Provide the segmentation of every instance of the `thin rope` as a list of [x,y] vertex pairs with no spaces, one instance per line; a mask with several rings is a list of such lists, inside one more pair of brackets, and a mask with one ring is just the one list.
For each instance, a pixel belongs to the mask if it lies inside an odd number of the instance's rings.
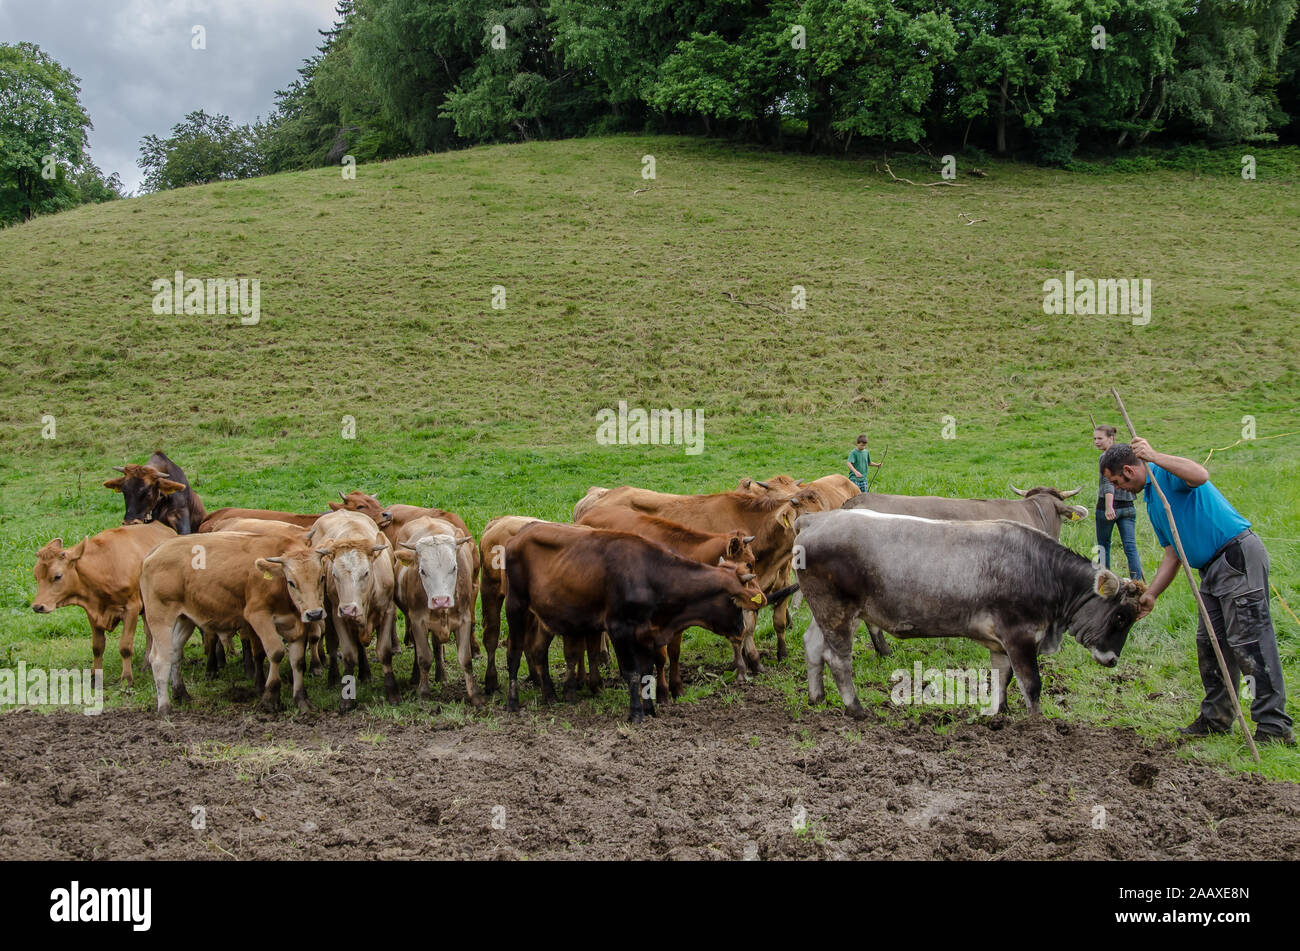
[[1275,585],[1270,584],[1275,595],[1279,601],[1296,622],[1300,626],[1300,617],[1297,617],[1283,598]]
[[1229,446],[1216,449],[1211,449],[1202,465],[1207,465],[1214,452],[1223,452],[1247,441],[1260,441],[1288,436],[1300,435],[1300,431],[1285,433],[1262,437],[1257,437],[1250,439],[1243,438],[1238,440]]

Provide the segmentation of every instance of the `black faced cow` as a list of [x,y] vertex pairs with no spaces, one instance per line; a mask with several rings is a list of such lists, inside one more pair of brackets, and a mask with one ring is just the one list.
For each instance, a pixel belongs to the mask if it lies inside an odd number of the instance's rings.
[[810,698],[815,704],[823,699],[822,664],[829,663],[846,709],[856,718],[864,715],[852,682],[852,637],[860,620],[901,637],[967,637],[988,648],[998,677],[999,710],[1005,707],[1007,686],[1013,671],[1032,713],[1039,712],[1040,681],[1036,655],[1057,650],[1067,629],[1103,666],[1114,667],[1136,616],[1143,583],[1120,579],[1037,530],[1009,520],[945,521],[878,513],[866,508],[801,515],[796,521],[796,546],[802,546],[803,565],[795,570],[814,619],[804,637]]
[[103,482],[104,487],[123,493],[125,504],[124,525],[157,521],[167,525],[180,535],[196,532],[207,515],[200,498],[191,488],[184,472],[161,451],[156,451],[145,466],[131,464],[114,468],[123,475]]

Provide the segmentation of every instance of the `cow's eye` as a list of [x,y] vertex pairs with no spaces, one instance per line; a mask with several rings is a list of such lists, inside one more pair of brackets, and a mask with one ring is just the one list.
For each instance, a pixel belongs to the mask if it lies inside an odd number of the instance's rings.
[[63,575],[61,573],[54,576],[53,581],[56,582],[60,581],[62,579]]
[[289,587],[294,588],[296,588],[296,584],[291,580],[289,580],[288,583]]

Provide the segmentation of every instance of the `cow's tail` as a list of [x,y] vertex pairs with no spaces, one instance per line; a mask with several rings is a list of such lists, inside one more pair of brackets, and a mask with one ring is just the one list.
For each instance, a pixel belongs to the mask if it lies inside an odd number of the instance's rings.
[[799,590],[800,584],[796,583],[780,589],[767,596],[767,606],[774,608],[787,598]]

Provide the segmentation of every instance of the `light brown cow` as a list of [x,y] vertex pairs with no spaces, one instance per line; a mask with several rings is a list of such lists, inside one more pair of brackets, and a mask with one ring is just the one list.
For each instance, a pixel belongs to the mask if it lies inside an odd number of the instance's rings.
[[116,527],[86,538],[70,549],[63,548],[62,538],[55,538],[39,550],[34,572],[38,587],[31,609],[43,615],[64,606],[79,606],[85,611],[90,624],[92,636],[93,670],[101,673],[107,632],[122,624],[119,649],[122,660],[121,682],[128,687],[133,684],[132,660],[135,630],[142,608],[139,590],[141,565],[148,553],[161,542],[176,537],[176,533],[160,520]]
[[[584,513],[579,523],[590,527],[632,533],[662,545],[668,549],[702,564],[716,565],[723,561],[739,564],[749,573],[755,573],[755,557],[749,546],[755,536],[747,536],[741,531],[726,533],[702,532],[674,522],[615,506],[597,506]],[[656,674],[660,698],[668,694],[675,699],[681,694],[680,655],[682,632],[677,632],[667,644],[659,649],[656,658]],[[731,641],[737,677],[745,675],[744,634]]]
[[[197,531],[202,532],[229,530],[225,523],[237,519],[258,519],[282,521],[304,528],[311,528],[324,513],[293,513],[284,511],[227,507],[217,510],[206,516]],[[341,502],[328,501],[330,511],[355,511],[367,515],[380,527],[388,524],[382,509],[375,495],[368,495],[358,490],[346,494],[339,492]]]
[[[488,694],[498,690],[498,675],[496,667],[496,651],[500,640],[501,614],[506,595],[506,579],[504,553],[506,544],[526,525],[539,519],[523,516],[508,515],[494,518],[485,527],[479,543],[481,570],[480,598],[483,618],[483,646],[487,661],[483,688]],[[534,616],[525,638],[529,646],[528,657],[532,656],[531,648],[540,633]],[[594,691],[600,687],[598,662],[592,660],[589,684]],[[529,669],[528,681],[541,684],[537,672],[531,669],[531,659]]]
[[[345,675],[350,680],[372,637],[376,635],[376,651],[383,669],[385,698],[391,704],[401,702],[391,660],[399,648],[396,636],[395,571],[390,542],[371,518],[355,511],[338,510],[321,516],[310,531],[310,543],[323,554],[326,565],[326,593],[329,606],[329,622],[326,632],[330,684],[339,682],[338,660],[341,654]],[[356,706],[355,680],[345,684],[339,710],[345,713]]]
[[406,618],[406,627],[414,642],[417,656],[412,677],[421,700],[430,696],[429,677],[431,658],[436,660],[435,678],[439,682],[446,682],[443,653],[444,645],[455,635],[458,661],[464,675],[468,698],[476,707],[484,704],[484,696],[477,685],[472,668],[474,613],[478,585],[475,571],[476,553],[472,535],[461,533],[447,520],[421,517],[404,522],[398,532],[396,555],[398,566],[395,594],[397,604]]
[[199,539],[189,535],[162,542],[144,561],[139,579],[145,619],[154,641],[151,658],[159,715],[171,713],[168,684],[177,703],[188,698],[180,668],[184,645],[197,625],[229,639],[232,634],[251,631],[271,665],[262,690],[261,706],[270,712],[280,709],[280,662],[288,652],[293,676],[293,696],[299,710],[308,710],[305,685],[305,661],[311,636],[325,616],[325,572],[321,554],[300,540],[289,540],[275,533],[213,532]]

